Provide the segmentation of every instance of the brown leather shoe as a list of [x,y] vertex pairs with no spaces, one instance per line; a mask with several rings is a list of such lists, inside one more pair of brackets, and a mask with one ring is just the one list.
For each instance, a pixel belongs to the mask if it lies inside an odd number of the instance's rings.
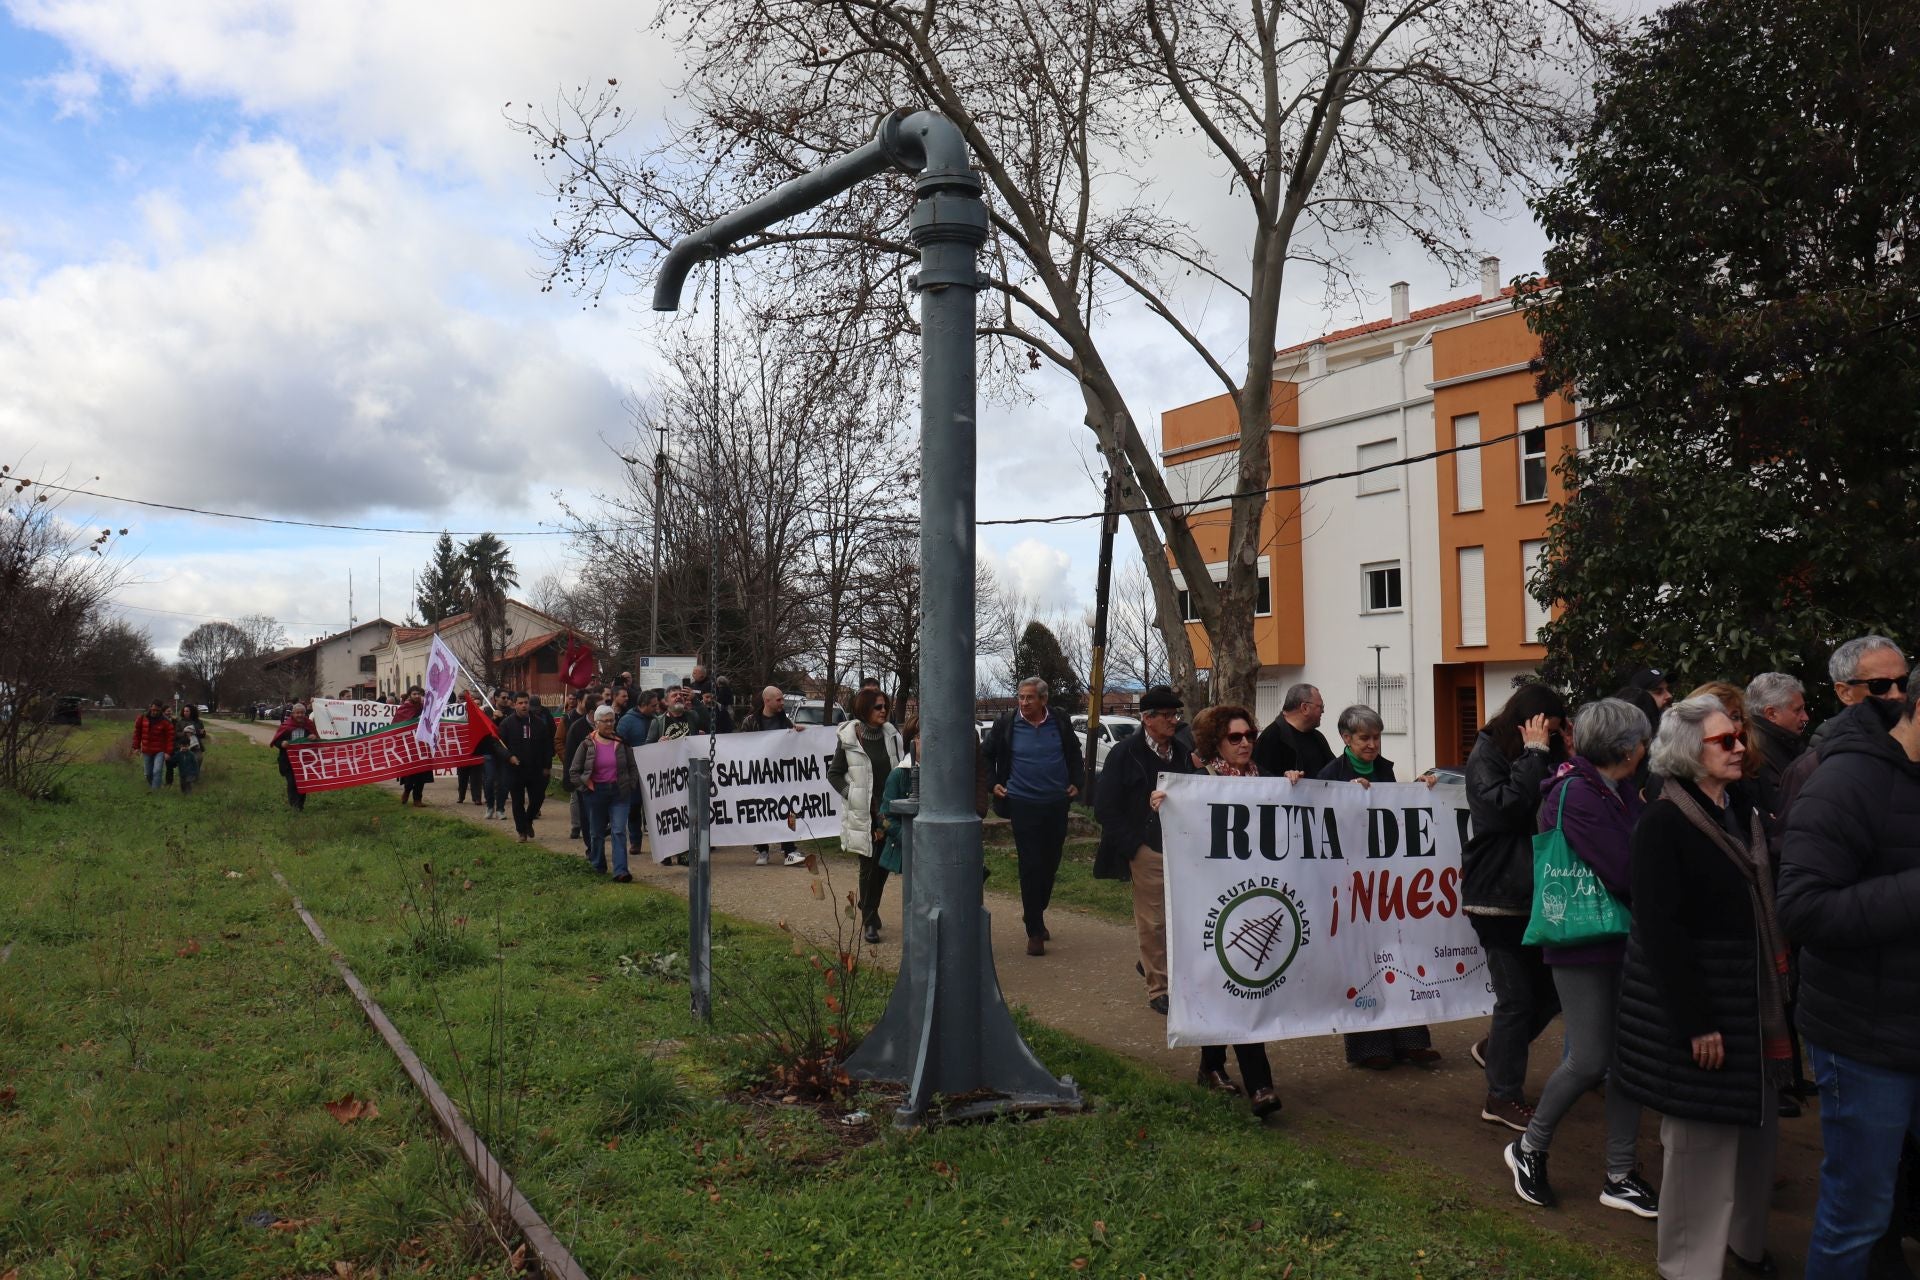
[[1252,1113],[1260,1119],[1280,1110],[1282,1106],[1281,1099],[1274,1088],[1268,1087],[1256,1091],[1250,1098]]
[[1224,1069],[1201,1070],[1197,1074],[1196,1083],[1207,1089],[1239,1097],[1242,1090],[1230,1077]]
[[1032,956],[1042,956],[1046,954],[1044,937],[1038,935],[1028,936],[1027,945],[1027,955]]

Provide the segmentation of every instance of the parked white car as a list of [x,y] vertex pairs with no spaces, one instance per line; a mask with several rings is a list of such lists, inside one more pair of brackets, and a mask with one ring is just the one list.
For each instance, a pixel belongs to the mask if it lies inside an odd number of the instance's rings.
[[[1140,721],[1134,717],[1102,715],[1095,735],[1093,757],[1089,767],[1096,776],[1103,766],[1107,753],[1125,739],[1140,730]],[[1078,715],[1071,718],[1071,723],[1077,737],[1084,746],[1087,732],[1087,716]]]

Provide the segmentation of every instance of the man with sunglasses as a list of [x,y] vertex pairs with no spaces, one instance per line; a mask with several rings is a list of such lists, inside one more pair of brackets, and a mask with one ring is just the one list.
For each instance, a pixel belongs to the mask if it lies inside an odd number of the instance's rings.
[[[1869,699],[1905,701],[1910,666],[1901,647],[1889,637],[1870,633],[1839,645],[1829,659],[1829,674],[1836,697],[1847,709]],[[1778,783],[1776,821],[1784,831],[1796,798],[1823,758],[1826,739],[1843,717],[1836,716],[1816,729],[1807,749],[1781,775]]]
[[1778,914],[1783,930],[1801,946],[1798,1021],[1820,1084],[1823,1157],[1819,1200],[1804,1274],[1811,1280],[1869,1275],[1872,1255],[1897,1259],[1905,1222],[1894,1214],[1899,1165],[1906,1141],[1920,1137],[1920,719],[1914,699],[1905,698],[1906,658],[1883,637],[1864,637],[1874,643],[1834,660],[1834,686],[1850,707],[1823,727],[1819,765],[1791,808],[1779,875]]

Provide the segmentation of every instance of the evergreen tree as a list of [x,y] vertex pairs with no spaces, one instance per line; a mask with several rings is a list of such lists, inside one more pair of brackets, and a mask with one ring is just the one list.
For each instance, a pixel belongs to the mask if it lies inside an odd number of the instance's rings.
[[1018,680],[1036,676],[1045,681],[1049,691],[1049,704],[1075,714],[1084,709],[1086,694],[1085,682],[1068,661],[1056,636],[1044,623],[1033,621],[1026,626],[1016,646],[1014,665]]
[[1597,415],[1590,448],[1562,464],[1573,498],[1555,514],[1546,566],[1535,575],[1536,594],[1563,607],[1546,632],[1547,674],[1584,694],[1603,693],[1635,665],[1672,671],[1674,688],[1773,669],[1799,673],[1814,690],[1834,643],[1869,629],[1913,640],[1920,614],[1904,590],[1920,514],[1920,278],[1920,42],[1909,6],[1773,0],[1689,0],[1666,8],[1608,58],[1591,124],[1570,151],[1566,181],[1535,204],[1553,243],[1530,320],[1543,341],[1543,387],[1572,387]]
[[416,577],[415,608],[426,625],[433,624],[462,611],[466,606],[467,568],[449,533],[443,532],[436,541],[430,561],[424,571]]

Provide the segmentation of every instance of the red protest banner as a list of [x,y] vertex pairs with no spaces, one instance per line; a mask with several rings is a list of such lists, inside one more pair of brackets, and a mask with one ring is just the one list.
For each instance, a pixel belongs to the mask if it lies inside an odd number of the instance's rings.
[[442,721],[437,747],[430,748],[416,738],[414,719],[367,734],[348,738],[303,741],[286,746],[297,790],[303,794],[370,784],[428,770],[457,768],[480,764],[479,744],[496,730],[484,711],[468,696],[468,719],[464,722]]

